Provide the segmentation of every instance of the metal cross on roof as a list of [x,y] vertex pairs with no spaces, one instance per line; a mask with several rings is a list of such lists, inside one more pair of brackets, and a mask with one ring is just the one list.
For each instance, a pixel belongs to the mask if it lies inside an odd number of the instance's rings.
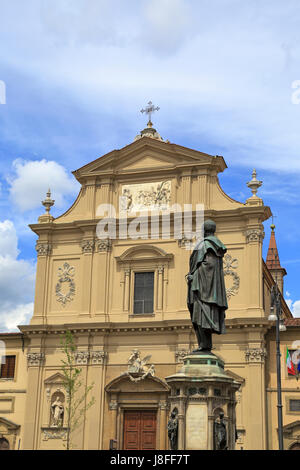
[[271,227],[272,231],[275,229],[274,218],[276,218],[278,217],[272,214],[272,223],[270,227]]
[[156,111],[159,111],[160,109],[159,107],[155,107],[151,101],[149,101],[147,106],[143,110],[142,108],[141,113],[145,113],[148,114],[149,118],[149,120],[148,124],[150,124],[152,125],[151,119],[151,115]]

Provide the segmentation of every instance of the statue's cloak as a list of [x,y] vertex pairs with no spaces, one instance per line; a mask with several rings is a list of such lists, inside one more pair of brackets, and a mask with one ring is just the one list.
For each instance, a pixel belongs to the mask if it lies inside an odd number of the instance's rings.
[[209,329],[213,332],[219,334],[225,333],[225,311],[228,307],[224,280],[223,265],[223,257],[227,250],[221,241],[216,236],[207,236],[196,245],[190,258],[190,267],[188,287],[188,297],[187,302],[191,317],[192,322],[199,325],[200,327]]

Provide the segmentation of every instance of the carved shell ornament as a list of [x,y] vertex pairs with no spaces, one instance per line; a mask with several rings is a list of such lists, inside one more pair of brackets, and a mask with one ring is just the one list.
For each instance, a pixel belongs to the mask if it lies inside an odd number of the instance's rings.
[[236,271],[236,270],[238,266],[238,260],[227,253],[224,257],[223,262],[224,277],[229,276],[232,278],[232,284],[230,287],[226,287],[226,293],[228,301],[232,296],[233,296],[237,294],[239,289],[240,283],[240,278]]
[[[59,279],[56,285],[56,293],[57,301],[63,304],[64,307],[67,302],[71,302],[73,300],[75,293],[75,284],[73,278],[75,274],[75,268],[70,266],[68,263],[64,263],[63,268],[58,268],[58,277]],[[68,288],[67,292],[63,292],[63,286],[64,282],[68,284]]]

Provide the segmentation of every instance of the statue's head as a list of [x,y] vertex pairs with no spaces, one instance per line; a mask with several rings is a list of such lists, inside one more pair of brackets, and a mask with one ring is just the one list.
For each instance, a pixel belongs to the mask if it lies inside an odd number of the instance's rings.
[[209,219],[205,221],[203,226],[204,228],[204,236],[213,235],[215,235],[214,234],[216,230],[216,225],[214,221]]

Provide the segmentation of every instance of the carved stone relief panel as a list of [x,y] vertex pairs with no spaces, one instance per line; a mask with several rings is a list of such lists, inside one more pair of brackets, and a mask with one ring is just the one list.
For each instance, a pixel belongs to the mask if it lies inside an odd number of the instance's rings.
[[169,208],[171,197],[171,181],[166,180],[166,181],[155,182],[136,184],[123,185],[121,195],[121,204],[120,209],[129,212],[136,212],[146,210],[165,210]]

